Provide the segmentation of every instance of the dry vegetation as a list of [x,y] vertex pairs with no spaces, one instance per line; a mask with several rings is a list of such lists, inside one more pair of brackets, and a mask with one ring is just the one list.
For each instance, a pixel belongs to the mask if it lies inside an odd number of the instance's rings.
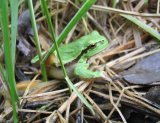
[[[131,22],[120,16],[121,13],[125,13],[133,16],[154,29],[160,32],[160,24],[158,0],[149,0],[148,3],[144,3],[144,0],[120,0],[113,9],[111,0],[97,0],[96,4],[91,8],[85,16],[72,30],[64,42],[66,44],[94,30],[96,30],[106,37],[109,41],[109,45],[106,50],[90,58],[88,62],[91,64],[91,69],[105,71],[106,79],[100,79],[102,78],[87,80],[82,80],[77,77],[73,79],[74,84],[77,86],[78,90],[82,92],[86,98],[93,106],[95,113],[95,115],[90,112],[81,102],[77,97],[74,92],[70,95],[68,88],[63,80],[50,79],[48,82],[42,82],[38,65],[29,64],[35,53],[35,47],[32,41],[32,36],[22,34],[22,30],[18,31],[23,35],[18,39],[24,38],[28,40],[26,44],[20,40],[17,46],[16,77],[18,82],[19,81],[29,80],[28,81],[16,83],[21,98],[20,99],[21,109],[18,109],[20,118],[27,123],[35,122],[33,123],[46,122],[50,123],[55,122],[83,123],[91,122],[98,123],[119,123],[123,122],[134,123],[155,123],[159,121],[160,113],[160,89],[158,89],[159,82],[145,85],[137,84],[132,84],[126,81],[121,77],[121,73],[127,73],[129,68],[130,68],[145,57],[160,51],[159,48],[158,40],[154,38],[147,32]],[[81,5],[81,3],[69,0],[49,0],[48,7],[51,13],[56,35],[59,35],[66,25],[76,12]],[[40,27],[39,32],[39,37],[42,49],[47,50],[52,43],[45,19],[40,10],[40,2],[35,0],[34,7],[37,22]],[[3,115],[1,114],[2,119],[10,119],[11,108],[5,101],[1,101],[1,111]],[[149,90],[157,87],[157,91],[149,97],[145,95]],[[22,3],[19,10],[19,14],[26,10],[25,3]],[[153,97],[156,95],[157,99]]]

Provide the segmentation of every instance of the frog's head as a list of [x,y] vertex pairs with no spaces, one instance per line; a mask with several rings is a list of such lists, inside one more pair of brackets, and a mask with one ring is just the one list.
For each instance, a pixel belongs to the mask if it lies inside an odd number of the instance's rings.
[[100,52],[105,49],[108,45],[108,41],[104,36],[100,35],[97,31],[93,31],[91,34],[92,40],[89,40],[90,44],[94,45],[92,46],[94,47],[91,47],[87,54],[90,56],[94,55],[99,52]]
[[89,43],[95,45],[93,44],[99,43],[104,44],[102,43],[108,44],[108,40],[103,36],[98,33],[97,31],[93,31],[90,35],[89,40],[88,38]]

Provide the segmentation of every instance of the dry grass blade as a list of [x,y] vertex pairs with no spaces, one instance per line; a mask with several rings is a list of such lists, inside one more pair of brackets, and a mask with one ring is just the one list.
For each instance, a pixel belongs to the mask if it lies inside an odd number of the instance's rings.
[[[69,102],[71,104],[77,97],[77,95],[73,92],[69,98],[69,99],[64,102],[62,106],[61,104],[61,106],[58,110],[58,112],[63,113],[66,109],[68,105]],[[56,122],[55,121],[57,118],[57,114],[56,116],[54,112],[48,117],[46,122],[48,123],[52,122]],[[89,84],[88,82],[83,82],[83,84],[77,89],[81,92],[85,90],[85,87],[86,89]]]

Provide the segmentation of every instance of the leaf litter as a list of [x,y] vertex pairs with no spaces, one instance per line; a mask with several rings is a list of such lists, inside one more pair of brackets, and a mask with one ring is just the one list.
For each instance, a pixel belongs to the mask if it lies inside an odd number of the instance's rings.
[[134,67],[131,68],[125,72],[126,74],[126,76],[123,72],[122,76],[124,77],[124,79],[131,83],[136,84],[151,84],[155,82],[159,82],[160,80],[160,75],[159,77],[160,71],[160,61],[159,63],[160,57],[160,52],[153,54],[149,56],[148,57],[143,59],[135,64]]
[[[98,0],[96,4],[74,28],[70,34],[66,39],[66,43],[78,39],[93,30],[97,30],[101,34],[105,36],[109,41],[109,47],[102,52],[90,58],[88,61],[91,70],[99,70],[104,72],[105,78],[101,78],[88,80],[82,80],[76,77],[73,80],[76,87],[85,95],[86,99],[90,101],[94,108],[96,114],[94,115],[82,104],[80,104],[80,100],[76,99],[76,95],[74,92],[70,95],[69,90],[63,80],[51,79],[47,82],[42,82],[38,64],[31,64],[31,59],[37,54],[33,37],[33,32],[30,21],[29,13],[23,1],[20,7],[22,11],[19,12],[17,44],[16,65],[16,77],[18,92],[19,92],[21,109],[18,109],[20,115],[24,122],[75,122],[82,123],[82,121],[87,122],[104,123],[120,123],[124,122],[133,123],[155,123],[160,121],[160,106],[159,102],[160,70],[160,53],[158,39],[154,38],[151,33],[143,28],[141,30],[139,26],[128,20],[120,16],[120,14],[128,14],[137,19],[142,23],[148,25],[147,27],[151,28],[158,33],[155,35],[159,35],[160,27],[159,29],[160,20],[157,6],[158,0],[149,0],[146,4],[143,0],[127,1],[117,1],[113,9],[111,0],[108,1]],[[80,2],[49,0],[49,8],[57,36],[61,32],[80,6]],[[42,50],[45,51],[50,47],[52,43],[46,22],[41,13],[39,0],[34,4],[39,33],[39,37]],[[2,121],[11,121],[10,105],[6,103],[7,98],[1,98],[0,104],[2,108],[5,104],[7,110],[1,109],[1,113]],[[7,97],[1,90],[2,97]],[[150,6],[152,2],[155,6]],[[1,88],[5,88],[2,84]],[[3,57],[1,57],[2,61],[3,63]]]

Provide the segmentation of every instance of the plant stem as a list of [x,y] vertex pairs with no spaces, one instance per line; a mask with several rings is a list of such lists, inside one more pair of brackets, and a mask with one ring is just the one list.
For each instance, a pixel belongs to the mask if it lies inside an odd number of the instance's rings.
[[[46,0],[41,0],[41,6],[44,14],[45,14],[47,22],[51,35],[51,37],[54,43],[55,47],[58,57],[59,60],[63,71],[64,76],[67,77],[68,76],[65,68],[63,62],[61,58],[61,55],[60,55],[58,46],[54,32],[53,26],[51,20],[47,6],[46,2],[44,1]],[[70,92],[72,92],[71,88],[68,84],[68,86],[70,90]]]
[[12,47],[12,43],[11,43],[9,30],[8,25],[9,25],[8,16],[8,0],[2,0],[0,6],[0,17],[2,30],[4,43],[4,52],[5,62],[7,82],[10,90],[12,105],[13,115],[14,123],[17,123],[18,121],[17,114],[16,110],[17,104],[19,100],[16,88],[16,85],[14,73],[14,64],[12,64],[12,61],[13,57],[11,51]]
[[[67,82],[68,86],[70,90],[71,93],[73,88],[73,90],[85,105],[94,113],[94,111],[92,107],[89,103],[84,97],[77,89],[78,88],[74,87],[73,83],[71,81],[68,76],[62,60],[60,55],[62,54],[59,53],[58,44],[56,43],[59,43],[60,44],[67,35],[69,32],[74,26],[78,20],[74,19],[76,20],[72,21],[74,23],[70,23],[72,24],[67,28],[63,29],[67,31],[66,32],[66,33],[62,33],[65,32],[65,31],[64,31],[61,33],[65,35],[63,35],[59,36],[63,38],[59,39],[61,40],[61,42],[58,40],[57,42],[54,34],[54,31],[50,16],[49,15],[49,14],[46,2],[44,1],[46,0],[41,0],[41,4],[44,15],[45,14],[47,21],[48,25],[51,35],[52,40],[54,41],[54,45],[51,45],[56,49],[59,60],[65,77],[65,79]],[[85,11],[80,11],[82,12],[81,15],[85,13]]]
[[[65,28],[60,35],[57,40],[57,43],[59,46],[66,37],[71,30],[75,25],[82,17],[89,9],[96,1],[97,0],[86,0],[86,1],[83,5],[78,11],[76,14],[71,20]],[[55,45],[52,45],[52,46],[43,59],[42,62],[43,63],[50,55],[51,54],[55,51]]]
[[[34,38],[37,50],[38,50],[38,53],[40,61],[41,63],[42,58],[40,45],[39,42],[38,33],[36,24],[34,12],[33,7],[32,0],[28,0],[28,4],[30,12],[31,20],[34,33]],[[42,63],[40,65],[43,77],[43,81],[47,81],[47,75],[45,65],[46,64]]]
[[42,8],[46,17],[48,25],[51,35],[51,37],[54,43],[56,51],[57,51],[57,54],[61,65],[65,78],[67,75],[67,73],[65,69],[64,65],[59,52],[58,46],[55,35],[54,36],[54,31],[50,16],[49,17],[49,13],[47,8],[47,4],[46,4],[45,0],[41,0],[41,2]]

